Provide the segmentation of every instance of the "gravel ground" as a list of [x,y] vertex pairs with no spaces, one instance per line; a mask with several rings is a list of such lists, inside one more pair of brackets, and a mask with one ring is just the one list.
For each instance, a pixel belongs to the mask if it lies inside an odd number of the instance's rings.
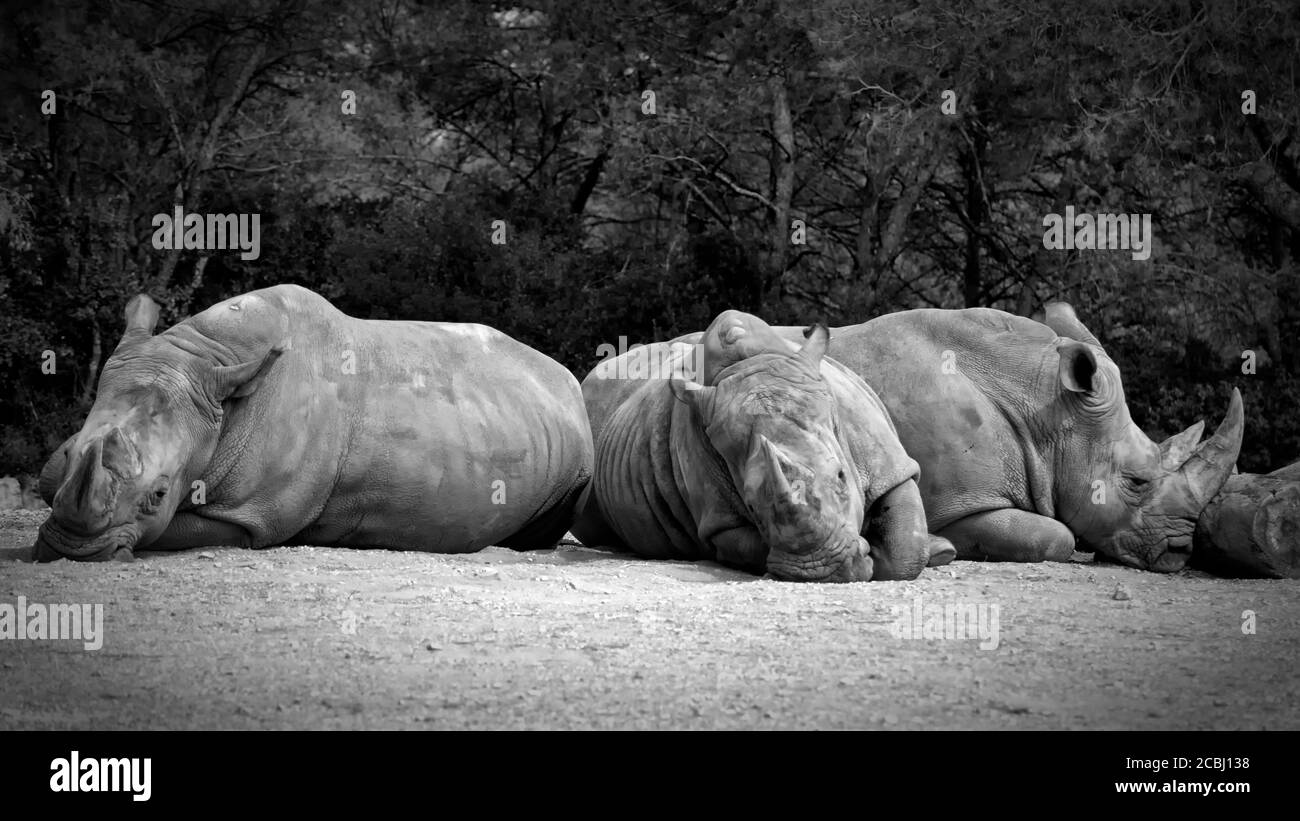
[[[42,512],[0,513],[0,603],[103,603],[103,647],[93,652],[70,640],[0,640],[0,729],[292,728],[297,729],[482,728],[1300,729],[1300,589],[1295,581],[1217,579],[1198,572],[1158,575],[1087,561],[1034,565],[957,562],[909,582],[803,585],[760,579],[712,564],[639,560],[573,546],[525,553],[493,548],[469,556],[301,547],[254,551],[230,549],[144,554],[134,564],[30,564],[27,559]],[[923,620],[950,603],[977,606],[998,639],[906,638],[890,627],[919,603]]]

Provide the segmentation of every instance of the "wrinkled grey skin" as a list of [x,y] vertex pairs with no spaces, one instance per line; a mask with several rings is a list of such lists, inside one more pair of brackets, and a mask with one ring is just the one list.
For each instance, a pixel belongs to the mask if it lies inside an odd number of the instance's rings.
[[[1043,323],[990,309],[904,311],[834,331],[837,359],[873,386],[890,411],[906,451],[920,463],[922,492],[931,531],[951,539],[960,557],[1017,561],[1068,560],[1076,545],[1134,567],[1165,572],[1180,570],[1189,558],[1197,517],[1230,475],[1239,451],[1243,425],[1240,394],[1234,390],[1226,418],[1213,437],[1201,443],[1202,422],[1159,445],[1146,436],[1130,419],[1118,368],[1066,304],[1047,306]],[[788,341],[798,338],[798,328],[777,329]]]
[[[718,317],[706,333],[636,349],[601,364],[584,380],[583,391],[596,442],[596,468],[589,496],[572,531],[586,544],[629,549],[648,557],[713,560],[784,579],[806,581],[856,581],[915,578],[927,564],[944,564],[956,555],[949,543],[928,534],[916,481],[917,466],[903,451],[882,404],[862,381],[824,355],[829,339],[825,327],[814,328],[794,351],[756,317],[729,310]],[[635,364],[663,360],[664,369],[643,368],[649,378],[639,378]],[[698,382],[672,375],[677,369],[689,370]]]
[[38,533],[37,559],[126,560],[138,549],[304,544],[449,552],[473,551],[488,545],[547,548],[564,534],[592,470],[592,447],[578,383],[566,369],[545,356],[485,326],[447,323],[366,321],[344,315],[316,293],[285,284],[225,300],[155,336],[158,308],[146,295],[127,304],[127,331],[102,370],[96,400],[82,429],[61,446],[41,472],[41,493],[53,509]]

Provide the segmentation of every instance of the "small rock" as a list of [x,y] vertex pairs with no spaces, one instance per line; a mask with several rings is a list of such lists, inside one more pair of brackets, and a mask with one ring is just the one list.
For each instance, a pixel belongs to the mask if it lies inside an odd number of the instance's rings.
[[1131,593],[1122,585],[1117,585],[1112,595],[1112,599],[1118,601],[1127,601],[1131,599]]
[[442,651],[443,647],[433,642],[427,642],[425,649],[429,651]]
[[197,554],[197,558],[202,559],[208,559],[210,560],[215,558],[215,554],[211,552],[206,551],[202,551]]

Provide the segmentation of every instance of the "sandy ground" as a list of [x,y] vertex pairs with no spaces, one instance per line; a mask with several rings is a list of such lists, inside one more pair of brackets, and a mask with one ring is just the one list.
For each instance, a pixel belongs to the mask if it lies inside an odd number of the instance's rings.
[[[498,548],[457,556],[321,548],[233,549],[144,554],[134,564],[31,564],[26,561],[42,512],[0,513],[0,603],[103,603],[103,647],[92,652],[69,640],[0,640],[0,729],[307,728],[313,729],[410,728],[991,728],[1300,729],[1300,582],[1222,580],[1192,571],[1170,576],[1090,563],[1023,565],[958,562],[909,582],[803,585],[760,579],[711,564],[643,561],[573,546],[524,554]],[[890,629],[901,618],[912,622],[919,597],[922,622],[952,603],[969,605],[998,639],[907,638]],[[1254,612],[1254,635],[1243,634],[1244,610]]]

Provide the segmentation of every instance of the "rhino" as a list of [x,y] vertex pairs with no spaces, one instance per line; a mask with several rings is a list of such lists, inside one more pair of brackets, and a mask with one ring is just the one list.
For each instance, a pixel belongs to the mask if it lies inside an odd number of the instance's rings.
[[[1030,562],[1069,560],[1076,546],[1133,567],[1163,572],[1179,571],[1189,560],[1197,518],[1234,470],[1244,429],[1241,394],[1234,388],[1226,417],[1211,438],[1202,441],[1203,421],[1159,444],[1146,437],[1130,416],[1118,367],[1067,303],[1047,304],[1041,322],[991,309],[918,309],[889,314],[861,324],[834,329],[837,359],[873,387],[889,410],[904,448],[920,465],[920,488],[931,531],[950,539],[960,558]],[[799,330],[791,326],[778,329],[789,345],[796,344]]]
[[629,550],[646,557],[713,561],[786,580],[840,582],[916,578],[928,564],[945,564],[956,555],[948,541],[929,535],[917,483],[918,464],[904,452],[883,404],[866,383],[825,354],[831,338],[825,326],[814,326],[792,351],[762,319],[737,311],[725,311],[703,333],[637,348],[601,363],[583,380],[582,389],[596,445],[595,473],[572,532],[583,544]]
[[81,429],[62,444],[40,473],[40,492],[52,508],[35,542],[36,559],[130,560],[136,550],[226,546],[254,548],[291,544],[466,553],[492,544],[516,548],[550,547],[565,533],[593,469],[593,448],[577,379],[559,363],[496,330],[476,324],[363,320],[346,315],[310,289],[282,284],[226,299],[154,336],[160,309],[147,295],[136,296],[126,305],[126,331],[102,369],[95,401]]

